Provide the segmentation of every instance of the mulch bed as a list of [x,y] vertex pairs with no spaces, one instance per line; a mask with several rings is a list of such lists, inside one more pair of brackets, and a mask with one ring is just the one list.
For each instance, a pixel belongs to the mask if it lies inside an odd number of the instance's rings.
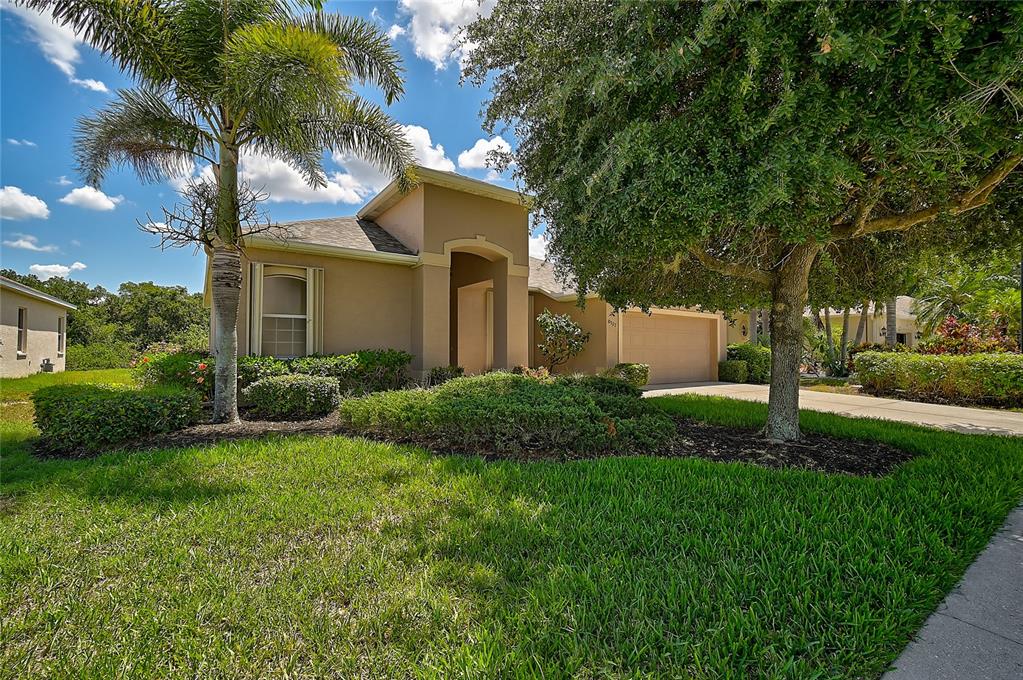
[[689,419],[676,419],[678,435],[670,444],[670,448],[658,455],[677,457],[697,457],[718,462],[744,462],[770,468],[798,468],[827,473],[837,473],[861,476],[882,476],[914,456],[910,452],[876,441],[841,438],[805,432],[799,442],[773,443],[765,439],[758,431],[711,424]]
[[[171,448],[215,444],[226,441],[260,438],[271,434],[284,435],[332,435],[338,432],[338,418],[336,412],[328,416],[316,420],[286,421],[240,420],[240,422],[223,424],[201,423],[181,430],[156,436],[141,443],[144,448]],[[139,449],[139,443],[118,448],[126,448]]]

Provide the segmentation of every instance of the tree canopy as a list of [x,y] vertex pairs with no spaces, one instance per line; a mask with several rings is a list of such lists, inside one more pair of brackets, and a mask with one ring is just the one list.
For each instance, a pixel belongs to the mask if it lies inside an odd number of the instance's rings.
[[598,0],[509,0],[468,27],[464,42],[475,46],[468,59],[466,78],[481,85],[493,76],[493,95],[485,108],[487,125],[512,124],[519,143],[513,158],[525,189],[535,195],[538,218],[547,224],[550,255],[558,269],[575,277],[581,294],[595,290],[614,305],[695,305],[724,310],[771,300],[773,358],[770,430],[780,422],[775,397],[785,392],[785,439],[797,434],[798,346],[810,272],[827,259],[834,270],[871,264],[872,249],[907,253],[941,243],[957,249],[979,244],[1020,242],[1009,215],[1018,205],[1023,183],[1014,171],[1023,159],[1023,5],[1017,3],[709,2],[705,3]]

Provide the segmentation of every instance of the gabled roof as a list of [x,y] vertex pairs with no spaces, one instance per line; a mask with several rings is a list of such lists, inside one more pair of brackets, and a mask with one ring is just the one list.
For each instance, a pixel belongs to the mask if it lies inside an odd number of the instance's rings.
[[348,216],[288,222],[279,224],[286,232],[283,240],[260,235],[245,240],[248,245],[283,250],[293,250],[305,252],[321,252],[328,255],[363,257],[374,259],[401,261],[414,261],[417,257],[396,238],[374,222]]
[[[415,165],[415,171],[421,183],[435,185],[518,205],[528,208],[531,203],[531,197],[527,195],[477,179],[455,173]],[[358,213],[358,217],[364,219],[374,219],[399,202],[404,196],[399,190],[396,182],[392,181],[378,194],[369,201]]]
[[577,292],[570,282],[565,282],[557,277],[554,266],[545,260],[529,257],[529,289],[538,291],[556,299],[568,296],[575,296]]
[[32,298],[71,310],[78,309],[75,305],[37,290],[28,286],[12,280],[6,277],[0,276],[0,287],[11,290]]

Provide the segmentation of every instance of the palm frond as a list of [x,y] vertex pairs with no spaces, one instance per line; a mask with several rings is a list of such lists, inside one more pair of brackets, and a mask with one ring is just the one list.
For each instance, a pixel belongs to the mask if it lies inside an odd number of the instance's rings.
[[326,36],[338,49],[342,67],[361,83],[379,86],[383,90],[388,106],[404,94],[401,59],[384,34],[373,24],[360,18],[316,11],[294,18],[293,23],[300,28]]
[[199,125],[195,113],[181,106],[175,107],[167,100],[166,92],[147,88],[119,90],[115,100],[106,107],[80,119],[76,125],[74,136],[75,154],[79,172],[90,185],[98,186],[111,167],[130,165],[143,181],[155,181],[184,174],[191,169],[196,158],[215,161],[216,139]]

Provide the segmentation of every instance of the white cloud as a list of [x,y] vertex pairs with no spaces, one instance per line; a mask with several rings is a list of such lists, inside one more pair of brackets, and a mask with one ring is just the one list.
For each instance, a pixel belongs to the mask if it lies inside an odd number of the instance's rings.
[[76,77],[76,65],[82,59],[78,47],[83,43],[69,27],[59,25],[53,22],[51,13],[48,9],[41,12],[14,4],[9,0],[4,0],[2,6],[5,11],[10,11],[22,20],[31,34],[33,40],[38,46],[46,58],[66,75],[71,83],[99,92],[107,92],[108,88],[101,81],[90,79],[80,79]]
[[[354,156],[334,153],[333,160],[345,170],[344,174],[339,174],[334,177],[343,177],[360,196],[360,201],[381,190],[391,181],[391,177],[372,164]],[[400,126],[406,137],[412,146],[418,163],[423,166],[446,171],[455,171],[455,165],[447,156],[442,145],[433,143],[429,130],[423,127],[414,125]]]
[[375,5],[371,10],[370,15],[370,19],[374,22],[379,24],[383,22],[383,19],[378,9]]
[[542,232],[535,236],[530,236],[528,245],[529,251],[529,256],[540,259],[546,259],[548,242],[545,233]]
[[77,261],[70,265],[52,264],[47,265],[35,264],[30,265],[29,269],[30,273],[35,275],[44,281],[54,277],[66,278],[71,272],[83,270],[87,268],[84,263]]
[[3,245],[12,248],[32,251],[37,252],[54,252],[58,250],[57,245],[39,245],[38,238],[32,234],[15,233],[11,234],[12,240],[3,240]]
[[499,135],[490,140],[478,139],[472,147],[460,153],[458,157],[458,166],[463,169],[490,169],[487,175],[487,179],[494,180],[500,176],[498,172],[493,169],[488,155],[492,152],[501,153],[510,152],[511,148],[508,142]]
[[456,59],[461,63],[469,46],[460,49],[456,44],[462,27],[470,23],[480,15],[489,16],[497,0],[483,0],[482,4],[474,0],[401,0],[399,11],[403,14],[411,17],[407,27],[417,56],[432,62],[437,70],[445,69],[452,59]]
[[63,186],[70,186],[73,182],[62,175],[54,182],[58,185]]
[[360,203],[362,199],[357,187],[349,176],[336,173],[328,178],[326,187],[315,188],[307,184],[303,176],[284,161],[250,152],[242,155],[239,171],[240,178],[248,182],[254,190],[267,192],[270,202],[329,203]]
[[406,28],[398,24],[392,24],[387,33],[387,37],[392,41],[393,41],[400,36],[406,34]]
[[16,146],[37,147],[36,143],[30,140],[25,139],[7,138],[7,143],[11,145]]
[[72,239],[69,244],[75,247],[79,247],[82,245],[80,241],[76,239]]
[[60,200],[61,203],[75,206],[91,210],[102,211],[111,211],[124,200],[124,196],[118,196],[112,197],[97,189],[87,186],[82,186],[74,189]]
[[17,186],[4,186],[0,191],[0,219],[20,220],[36,218],[45,219],[49,217],[49,210],[46,203],[37,197],[25,193]]

